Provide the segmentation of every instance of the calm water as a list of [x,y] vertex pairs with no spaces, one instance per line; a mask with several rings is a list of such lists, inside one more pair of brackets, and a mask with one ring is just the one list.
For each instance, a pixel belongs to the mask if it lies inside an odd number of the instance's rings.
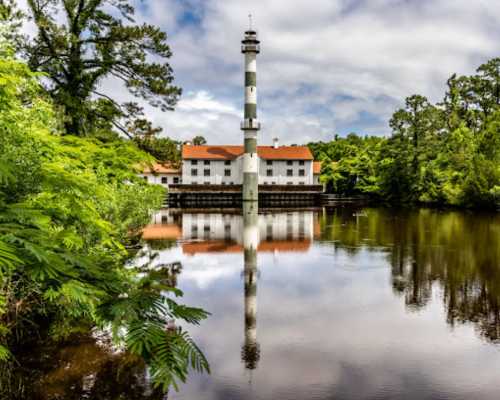
[[[174,283],[185,292],[184,302],[210,311],[213,315],[201,325],[189,329],[211,363],[212,375],[192,375],[178,393],[170,393],[168,399],[322,399],[500,399],[500,214],[483,214],[449,211],[443,212],[425,209],[403,212],[386,209],[340,209],[258,214],[250,208],[243,213],[160,213],[145,234],[149,241],[139,262],[145,262],[148,256],[158,253],[155,263],[171,264],[176,272]],[[125,357],[108,354],[102,347],[90,342],[53,351],[54,366],[36,376],[40,398],[142,399],[162,397],[148,391],[143,366],[128,366]]]

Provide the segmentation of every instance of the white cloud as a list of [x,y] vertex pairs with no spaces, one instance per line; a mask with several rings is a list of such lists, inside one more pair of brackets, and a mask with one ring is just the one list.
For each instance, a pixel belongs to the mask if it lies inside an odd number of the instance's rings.
[[283,142],[301,143],[307,140],[325,138],[335,132],[345,134],[353,130],[363,133],[385,134],[389,130],[387,122],[395,108],[402,105],[405,97],[415,93],[423,94],[433,101],[439,101],[443,95],[446,80],[452,73],[469,74],[482,62],[499,55],[500,29],[500,2],[488,0],[318,0],[313,3],[308,0],[256,0],[250,3],[243,0],[153,0],[143,2],[137,1],[138,20],[160,25],[169,35],[169,42],[174,54],[171,60],[177,82],[186,92],[175,113],[163,113],[147,108],[150,117],[164,126],[166,134],[186,139],[200,133],[211,142],[239,143],[242,139],[239,124],[243,100],[243,58],[240,52],[240,41],[248,23],[247,16],[250,11],[262,42],[258,63],[259,115],[263,126],[262,137],[265,142],[272,136],[280,136]]

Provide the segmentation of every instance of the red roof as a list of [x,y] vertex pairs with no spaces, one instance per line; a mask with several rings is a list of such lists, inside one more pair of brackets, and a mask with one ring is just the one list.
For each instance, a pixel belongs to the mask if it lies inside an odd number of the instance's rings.
[[181,174],[181,172],[179,168],[177,168],[170,163],[154,163],[149,168],[149,166],[145,168],[143,172],[145,173],[166,174]]
[[320,174],[321,170],[321,161],[314,161],[313,164],[313,174]]
[[[220,160],[233,160],[242,155],[244,151],[243,146],[229,145],[223,145],[219,146],[215,145],[184,145],[182,149],[182,159],[197,159]],[[276,148],[272,146],[258,146],[257,149],[258,156],[263,159],[274,160],[313,160],[312,154],[307,146],[280,146]]]
[[172,224],[151,224],[143,228],[142,234],[142,238],[146,240],[165,239],[171,239],[173,240],[182,238],[182,232],[179,226]]
[[[210,241],[194,242],[187,242],[182,244],[182,249],[184,254],[193,255],[199,253],[234,253],[243,252],[244,250],[243,245],[233,242],[228,242],[221,240],[208,240]],[[257,252],[272,252],[276,251],[287,252],[305,252],[311,247],[311,240],[303,239],[305,240],[286,240],[264,241],[258,244]]]

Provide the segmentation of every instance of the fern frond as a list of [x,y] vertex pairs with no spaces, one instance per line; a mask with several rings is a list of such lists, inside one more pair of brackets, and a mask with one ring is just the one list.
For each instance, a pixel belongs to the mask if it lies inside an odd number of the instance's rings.
[[13,269],[15,264],[20,264],[23,262],[17,257],[15,248],[0,240],[0,272],[7,270]]

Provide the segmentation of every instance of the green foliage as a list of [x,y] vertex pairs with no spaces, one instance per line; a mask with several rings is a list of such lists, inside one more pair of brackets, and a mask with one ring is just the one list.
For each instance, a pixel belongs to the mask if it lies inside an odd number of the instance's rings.
[[[197,323],[208,315],[202,310],[177,304],[171,297],[180,296],[181,292],[166,285],[154,285],[149,273],[127,266],[131,255],[127,250],[137,241],[136,235],[149,220],[152,212],[161,206],[165,191],[159,186],[149,185],[137,176],[136,166],[153,161],[150,157],[138,149],[133,142],[108,135],[104,141],[96,137],[86,138],[61,134],[61,125],[51,104],[40,89],[38,78],[26,65],[15,60],[11,49],[0,36],[0,353],[1,360],[15,355],[16,348],[37,337],[57,339],[92,327],[109,328],[116,343],[124,345],[130,351],[143,357],[150,367],[155,384],[165,388],[179,380],[185,380],[189,369],[208,370],[208,363],[186,332],[178,328],[171,332],[167,327],[171,320],[183,320],[188,323]],[[144,336],[135,335],[140,328]]]
[[309,146],[315,158],[322,161],[321,181],[326,185],[327,191],[337,193],[350,195],[352,194],[375,193],[378,189],[375,172],[375,159],[381,139],[376,137],[367,137],[363,138],[351,133],[345,138],[336,137],[334,141],[328,142],[310,143]]
[[207,143],[206,139],[202,136],[196,136],[192,139],[192,143],[195,145],[203,145]]
[[478,68],[477,75],[460,77],[454,75],[447,81],[448,89],[441,104],[433,105],[424,96],[414,95],[407,98],[404,107],[395,112],[390,121],[393,134],[389,139],[370,137],[362,138],[352,134],[326,143],[313,143],[309,145],[316,159],[323,161],[321,180],[330,192],[345,194],[366,194],[394,203],[419,203],[467,207],[500,208],[499,188],[500,184],[500,58],[494,58]]
[[180,166],[181,158],[181,142],[164,137],[152,137],[142,138],[136,136],[133,141],[137,143],[138,147],[150,154],[159,161],[172,163],[173,165]]

